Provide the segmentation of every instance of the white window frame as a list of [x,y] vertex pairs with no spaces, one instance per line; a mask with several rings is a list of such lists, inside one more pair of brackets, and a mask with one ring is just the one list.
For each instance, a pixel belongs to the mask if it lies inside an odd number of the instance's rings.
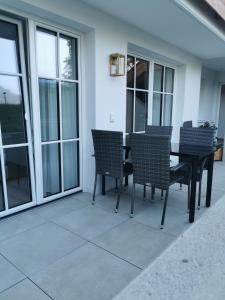
[[[128,53],[127,52],[127,56],[132,56],[134,59],[134,66],[135,64],[134,73],[134,86],[133,88],[129,87],[127,87],[127,78],[126,79],[126,91],[128,90],[133,91],[134,94],[133,99],[133,117],[132,115],[133,121],[133,125],[132,132],[141,133],[145,132],[143,131],[135,131],[135,108],[136,92],[138,92],[138,91],[147,93],[148,97],[147,98],[147,123],[148,125],[148,121],[149,115],[148,116],[149,110],[149,105],[150,87],[150,72],[151,68],[150,64],[151,62],[147,59],[139,55]],[[148,89],[140,89],[136,88],[136,60],[139,59],[147,61],[149,64],[148,77]],[[126,135],[130,134],[126,131],[126,127],[125,129]],[[127,72],[126,71],[126,76],[127,76]]]
[[[148,95],[148,110],[147,115],[148,113],[147,121],[147,125],[152,125],[153,104],[153,97],[154,89],[153,91],[154,77],[154,65],[156,64],[161,65],[165,68],[166,67],[173,69],[174,71],[173,93],[163,93],[166,94],[172,94],[173,96],[172,114],[171,121],[173,125],[174,116],[174,112],[176,104],[176,83],[177,77],[176,66],[155,58],[153,57],[148,57],[141,54],[137,52],[128,51],[126,56],[131,56],[139,58],[149,62],[149,74]],[[131,88],[127,87],[127,78],[126,79],[126,91],[129,90],[134,90],[134,88]],[[134,125],[135,119],[134,121],[135,116],[134,111],[133,116],[133,129],[135,128]],[[125,134],[127,135],[130,134],[126,132],[126,122],[125,124]],[[141,90],[139,91],[144,91],[146,92],[148,90]],[[164,84],[163,86],[163,92],[164,90]],[[143,134],[143,131],[139,132]],[[135,95],[134,97],[134,102],[135,100]],[[126,71],[126,75],[127,77],[127,72]],[[164,75],[165,77],[165,73],[164,71]]]
[[[23,98],[25,125],[27,137],[27,141],[26,143],[7,145],[2,145],[1,140],[2,142],[2,137],[0,137],[0,150],[1,166],[3,191],[5,207],[5,210],[0,212],[0,217],[2,217],[28,208],[36,205],[35,183],[34,168],[33,150],[31,128],[31,120],[30,115],[28,94],[27,79],[27,73],[25,63],[24,51],[25,51],[24,47],[24,43],[22,29],[22,25],[21,21],[13,18],[7,17],[3,15],[0,15],[0,19],[7,22],[17,25],[18,31],[18,38],[19,56],[21,68],[21,73],[17,73],[1,72],[1,75],[17,76],[21,78]],[[7,186],[5,174],[4,153],[4,149],[8,149],[18,147],[23,147],[25,146],[27,147],[29,164],[29,170],[28,170],[30,177],[31,198],[31,202],[30,202],[11,208],[8,207]]]
[[[164,108],[165,100],[164,102],[165,95],[169,95],[172,96],[172,105],[171,120],[171,124],[169,125],[172,125],[173,121],[173,115],[174,101],[174,97],[175,79],[175,68],[166,65],[161,63],[155,62],[153,64],[153,77],[152,81],[153,81],[152,87],[153,85],[152,92],[152,114],[153,112],[153,93],[162,95],[162,101],[161,114],[160,116],[161,124],[159,125],[164,126],[163,122],[164,118]],[[155,64],[159,65],[163,67],[163,87],[162,91],[155,91],[154,88],[154,66]],[[165,79],[165,72],[166,68],[169,68],[174,70],[173,85],[173,93],[165,92],[165,85],[164,87]]]
[[[82,89],[81,82],[82,78],[81,69],[81,36],[74,32],[58,26],[51,25],[38,21],[28,20],[29,28],[30,59],[31,79],[32,106],[33,116],[33,124],[35,125],[33,129],[34,139],[35,167],[36,180],[36,184],[37,204],[42,204],[74,193],[82,190],[83,183],[82,182],[83,178],[82,173],[83,173],[82,166],[82,119],[82,106],[81,108],[82,100]],[[37,27],[39,27],[56,32],[58,38],[59,34],[62,34],[77,39],[78,63],[78,80],[65,80],[67,81],[74,82],[78,83],[78,114],[79,138],[72,139],[66,140],[62,140],[43,142],[41,140],[41,128],[40,111],[39,92],[38,77],[39,79],[37,68],[36,45],[36,33]],[[61,157],[63,157],[62,147],[63,143],[70,142],[73,141],[79,141],[79,186],[75,188],[69,190],[63,191],[63,176],[61,173],[61,186],[62,192],[52,195],[48,197],[44,197],[43,192],[43,185],[42,162],[42,152],[41,145],[46,144],[56,143],[60,143]],[[61,80],[60,75],[56,78],[47,78],[47,75],[43,78],[50,79],[56,79],[59,83]],[[61,159],[60,169],[63,170],[63,159]],[[59,95],[59,104],[61,107],[61,95]],[[62,125],[60,122],[60,132],[62,129]]]

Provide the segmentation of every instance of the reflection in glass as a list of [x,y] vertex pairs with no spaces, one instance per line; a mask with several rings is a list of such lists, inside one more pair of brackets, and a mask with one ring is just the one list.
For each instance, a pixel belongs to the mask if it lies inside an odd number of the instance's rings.
[[26,143],[26,135],[24,115],[24,110],[21,91],[21,82],[19,77],[13,76],[0,75],[0,118],[1,122],[2,136],[3,144],[11,144]]
[[164,67],[160,65],[156,64],[154,64],[154,80],[153,89],[154,91],[158,91],[162,92],[163,90],[163,71]]
[[0,72],[20,73],[20,68],[18,64],[19,60],[18,59],[18,33],[17,26],[18,25],[7,22],[0,20]]
[[135,88],[134,87],[134,57],[130,56],[127,56],[127,87]]
[[4,150],[5,167],[6,173],[6,181],[8,198],[8,202],[9,208],[12,208],[32,201],[31,197],[30,182],[29,169],[28,154],[27,147],[19,147],[15,148],[9,148]]
[[168,93],[173,93],[174,79],[174,70],[170,68],[166,67],[165,70],[165,80],[164,91]]
[[57,82],[54,80],[39,79],[39,92],[40,104],[41,126],[41,133],[42,141],[58,140],[58,135],[59,137],[58,130],[59,125],[58,114],[58,99],[57,86]]
[[149,63],[147,61],[136,58],[136,88],[139,89],[143,89],[148,90],[148,79],[149,67]]
[[[0,211],[6,210],[5,209],[4,198],[3,189],[2,174],[0,169]],[[1,166],[1,160],[0,162],[0,168]]]
[[161,125],[161,115],[162,99],[162,95],[157,93],[154,93],[153,96],[153,104],[152,121],[152,125],[159,125],[157,126]]
[[40,76],[51,77],[55,78],[57,76],[56,67],[56,53],[57,37],[55,33],[44,29],[38,28],[37,33],[36,39],[37,41],[37,57],[38,73]]
[[78,79],[77,60],[77,40],[74,38],[68,37],[64,35],[60,35],[59,44],[60,64],[61,76],[66,79],[71,79],[76,80]]
[[166,126],[170,126],[172,122],[172,112],[173,100],[173,96],[171,95],[164,95],[164,104],[163,121],[163,125]]
[[63,139],[77,138],[78,136],[78,87],[76,83],[66,82],[62,82],[61,87],[62,109],[62,129]]
[[64,142],[63,145],[63,162],[64,182],[64,190],[66,190],[74,188],[79,186],[79,167],[78,163],[79,149],[79,142]]
[[130,90],[127,90],[126,103],[126,132],[129,133],[133,132],[133,110],[134,96],[134,92]]
[[145,131],[145,127],[147,123],[147,107],[148,93],[146,92],[136,91],[135,104],[135,132],[144,131]]
[[60,169],[59,165],[60,161],[59,156],[59,146],[58,142],[53,144],[46,144],[42,145],[42,156],[43,178],[43,191],[44,197],[48,197],[49,196],[60,192],[61,191],[60,184]]

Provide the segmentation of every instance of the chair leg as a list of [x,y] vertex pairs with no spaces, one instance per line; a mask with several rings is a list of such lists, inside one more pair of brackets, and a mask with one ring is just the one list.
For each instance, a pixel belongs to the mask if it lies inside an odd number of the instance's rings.
[[115,180],[116,190],[118,190],[118,182],[117,177]]
[[146,185],[144,185],[143,198],[145,202],[146,199]]
[[188,186],[188,195],[187,208],[187,213],[189,213],[190,207],[190,183]]
[[182,190],[182,183],[180,183],[180,190]]
[[117,202],[115,212],[116,214],[118,211],[120,202],[120,198],[122,187],[122,182],[123,181],[119,180],[118,192],[117,197]]
[[167,202],[169,193],[169,189],[167,189],[166,192],[164,203],[162,216],[161,223],[161,227],[159,228],[163,229],[165,217],[167,205]]
[[153,185],[151,188],[151,200],[154,201],[155,189],[155,188]]
[[93,195],[92,204],[93,206],[95,203],[95,196],[96,192],[97,178],[97,173],[95,173],[94,187]]
[[135,185],[133,182],[133,188],[131,202],[131,212],[130,217],[133,218],[134,216],[134,208],[135,194]]
[[164,192],[162,188],[161,191],[161,200],[163,200]]
[[198,200],[198,210],[200,210],[201,200],[201,187],[202,183],[200,179],[199,183],[199,187]]

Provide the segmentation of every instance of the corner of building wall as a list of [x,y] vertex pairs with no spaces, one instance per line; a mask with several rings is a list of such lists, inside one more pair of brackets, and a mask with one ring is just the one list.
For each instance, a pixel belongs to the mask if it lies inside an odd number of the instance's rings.
[[96,79],[95,72],[96,74],[95,57],[95,30],[91,30],[83,34],[82,39],[82,132],[83,138],[82,165],[82,175],[83,191],[87,192],[91,192],[92,190],[94,178],[94,160],[92,156],[93,152],[93,146],[92,142],[91,129],[96,127],[96,94],[95,90],[96,84]]

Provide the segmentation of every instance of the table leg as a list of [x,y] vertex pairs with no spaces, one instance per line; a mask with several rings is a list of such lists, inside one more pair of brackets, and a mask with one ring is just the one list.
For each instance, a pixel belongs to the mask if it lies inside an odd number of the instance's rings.
[[[129,151],[131,150],[127,149],[126,148],[125,155],[125,159],[128,159],[129,157]],[[125,187],[128,186],[128,176],[126,176],[125,179]]]
[[105,177],[106,176],[102,175],[102,195],[105,195]]
[[211,155],[210,155],[208,163],[207,185],[206,203],[206,207],[210,207],[211,203],[211,199],[212,185],[213,176],[214,160],[214,154],[213,154]]
[[195,158],[192,162],[192,168],[191,185],[191,189],[190,204],[189,217],[189,221],[190,223],[194,222],[195,214],[195,210],[196,192],[197,178],[197,174],[198,160],[195,160]]

